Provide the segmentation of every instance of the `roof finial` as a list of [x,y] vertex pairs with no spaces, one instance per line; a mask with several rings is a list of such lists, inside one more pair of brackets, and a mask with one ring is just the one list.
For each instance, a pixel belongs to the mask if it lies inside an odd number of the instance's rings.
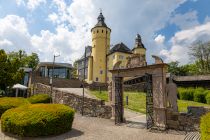
[[100,7],[99,11],[100,9],[100,14],[102,14],[102,9]]

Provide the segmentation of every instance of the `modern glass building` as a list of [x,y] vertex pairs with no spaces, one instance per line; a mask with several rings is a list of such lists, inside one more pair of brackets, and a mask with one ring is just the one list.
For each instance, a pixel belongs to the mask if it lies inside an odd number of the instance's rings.
[[[71,79],[72,78],[71,73],[73,68],[71,64],[65,63],[54,63],[54,78],[55,78]],[[44,77],[52,77],[53,67],[53,63],[51,62],[41,62],[38,66],[37,71],[38,69],[39,75],[39,76]]]

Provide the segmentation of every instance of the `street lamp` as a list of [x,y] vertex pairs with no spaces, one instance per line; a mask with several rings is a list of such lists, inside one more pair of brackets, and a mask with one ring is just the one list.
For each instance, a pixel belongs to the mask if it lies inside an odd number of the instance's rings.
[[53,84],[54,72],[55,58],[61,56],[59,55],[54,55],[53,62],[53,67],[51,76],[50,80],[51,88],[51,94],[50,92],[51,101],[50,101],[52,104],[52,96]]
[[82,101],[82,117],[84,113],[84,99],[85,85],[85,79],[86,65],[86,51],[87,47],[85,47],[84,61],[84,69],[83,82],[83,91],[82,98],[83,96]]

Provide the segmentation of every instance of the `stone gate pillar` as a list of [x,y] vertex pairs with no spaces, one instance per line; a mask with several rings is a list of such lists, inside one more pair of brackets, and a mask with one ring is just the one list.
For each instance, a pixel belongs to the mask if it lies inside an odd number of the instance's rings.
[[166,96],[166,68],[164,67],[162,68],[157,68],[153,74],[152,80],[153,82],[153,105],[154,111],[153,109],[154,117],[154,124],[160,128],[166,129],[166,107],[167,103]]
[[115,124],[122,123],[124,122],[124,115],[123,100],[123,78],[121,77],[113,77],[112,80],[112,117],[116,118],[115,119]]

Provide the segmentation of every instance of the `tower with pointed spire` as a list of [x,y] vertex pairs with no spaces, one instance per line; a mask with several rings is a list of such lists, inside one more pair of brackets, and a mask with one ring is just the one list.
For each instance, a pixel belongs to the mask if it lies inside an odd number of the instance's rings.
[[138,34],[137,33],[135,40],[135,44],[133,49],[132,50],[134,54],[138,54],[143,55],[145,56],[146,52],[146,48],[145,48],[143,43],[142,42],[141,36]]
[[91,29],[92,39],[92,50],[91,57],[89,60],[90,67],[88,67],[88,77],[87,81],[90,83],[91,81],[103,83],[106,83],[107,77],[107,58],[106,56],[108,52],[110,49],[110,37],[111,29],[106,25],[104,16],[103,15],[101,10],[100,13],[97,19],[98,20],[96,25]]

